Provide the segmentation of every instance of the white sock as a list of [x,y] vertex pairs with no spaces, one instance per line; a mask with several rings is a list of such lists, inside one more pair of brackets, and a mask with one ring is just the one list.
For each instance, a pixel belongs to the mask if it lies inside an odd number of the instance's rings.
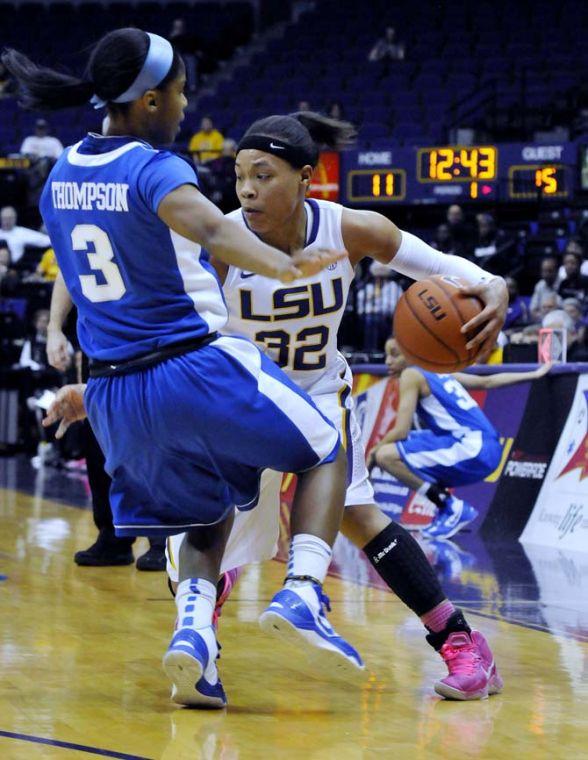
[[322,584],[326,576],[332,556],[332,549],[327,543],[318,537],[310,534],[298,534],[293,537],[290,547],[287,572],[287,576],[310,576]]
[[198,630],[212,625],[212,617],[216,601],[216,586],[209,581],[199,578],[191,578],[183,581],[178,585],[176,596],[176,604],[178,612],[178,628],[190,628]]

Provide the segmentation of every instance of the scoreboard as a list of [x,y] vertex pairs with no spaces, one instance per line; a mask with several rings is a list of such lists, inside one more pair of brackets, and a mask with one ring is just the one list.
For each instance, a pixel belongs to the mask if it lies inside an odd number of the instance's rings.
[[578,184],[578,163],[579,147],[574,143],[544,144],[514,143],[497,144],[430,146],[414,146],[366,151],[347,151],[341,154],[341,202],[351,205],[380,204],[426,204],[479,201],[494,202],[572,199]]

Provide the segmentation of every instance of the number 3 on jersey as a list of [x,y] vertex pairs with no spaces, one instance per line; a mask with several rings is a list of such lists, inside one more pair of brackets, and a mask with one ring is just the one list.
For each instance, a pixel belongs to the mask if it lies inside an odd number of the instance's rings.
[[476,402],[464,388],[455,379],[451,378],[443,382],[443,387],[446,392],[456,397],[458,406],[462,409],[466,411],[477,406]]
[[[294,370],[314,370],[323,369],[326,365],[326,353],[321,353],[328,343],[329,335],[329,328],[325,326],[303,328],[294,338],[284,330],[263,331],[256,334],[254,339],[258,343],[263,343],[272,354],[274,361],[281,367],[290,367]],[[306,354],[318,354],[313,361],[307,361]],[[301,345],[292,346],[293,342]]]
[[[77,224],[71,234],[73,250],[85,252],[91,269],[100,272],[105,282],[99,283],[96,275],[80,275],[80,279],[83,295],[94,303],[119,300],[127,291],[118,266],[113,260],[114,254],[111,243],[105,231],[93,224]],[[94,246],[94,253],[88,250],[90,243]]]

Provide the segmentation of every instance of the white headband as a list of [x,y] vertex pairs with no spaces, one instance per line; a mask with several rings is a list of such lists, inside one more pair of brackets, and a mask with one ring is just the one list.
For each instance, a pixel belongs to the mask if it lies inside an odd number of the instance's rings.
[[[120,103],[130,102],[137,99],[148,90],[154,88],[162,82],[170,71],[173,60],[173,48],[169,41],[158,35],[147,32],[149,39],[149,47],[147,55],[141,70],[134,81],[127,90],[109,102]],[[96,109],[103,108],[108,103],[95,94],[90,101]]]

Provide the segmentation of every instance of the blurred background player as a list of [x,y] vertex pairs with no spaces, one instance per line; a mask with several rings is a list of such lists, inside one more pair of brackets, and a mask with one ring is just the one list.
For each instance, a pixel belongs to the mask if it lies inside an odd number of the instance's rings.
[[[318,157],[318,143],[339,148],[353,133],[352,126],[309,111],[285,116],[271,116],[253,123],[239,144],[235,166],[237,195],[242,208],[227,215],[247,231],[287,252],[313,245],[348,249],[349,258],[306,280],[307,286],[291,288],[238,267],[215,261],[229,311],[228,332],[252,338],[293,380],[310,394],[320,410],[339,430],[347,453],[347,486],[342,532],[362,549],[384,581],[420,617],[429,632],[428,640],[441,654],[449,668],[449,676],[435,685],[439,693],[464,699],[478,698],[498,689],[499,678],[494,673],[487,645],[481,633],[472,633],[461,612],[448,601],[416,540],[403,528],[391,520],[375,505],[351,394],[351,369],[337,349],[337,335],[356,265],[366,257],[373,257],[389,274],[393,268],[414,277],[423,276],[428,266],[444,273],[455,273],[457,268],[473,283],[484,283],[474,290],[490,303],[482,320],[491,317],[493,335],[500,326],[506,305],[505,290],[502,280],[487,278],[484,272],[469,262],[439,253],[379,214],[347,209],[336,203],[305,198]],[[259,509],[250,514],[237,515],[222,563],[223,570],[274,556],[278,530],[280,477],[266,476]],[[178,579],[176,561],[182,546],[182,535],[170,538],[168,571],[173,581]],[[461,678],[459,669],[468,658],[476,675],[468,682]],[[232,581],[230,577],[220,584],[223,594]]]
[[[428,498],[437,508],[437,513],[430,525],[421,532],[428,538],[449,538],[475,519],[478,513],[471,504],[450,494],[449,488],[471,484],[483,480],[494,471],[500,462],[502,451],[497,432],[466,389],[491,389],[540,378],[549,372],[551,365],[546,364],[531,372],[512,372],[481,376],[459,373],[440,375],[409,365],[393,337],[386,342],[386,362],[390,375],[399,378],[399,404],[394,426],[368,454],[368,466],[377,466],[390,473],[401,482]],[[415,416],[420,429],[411,430]]]

